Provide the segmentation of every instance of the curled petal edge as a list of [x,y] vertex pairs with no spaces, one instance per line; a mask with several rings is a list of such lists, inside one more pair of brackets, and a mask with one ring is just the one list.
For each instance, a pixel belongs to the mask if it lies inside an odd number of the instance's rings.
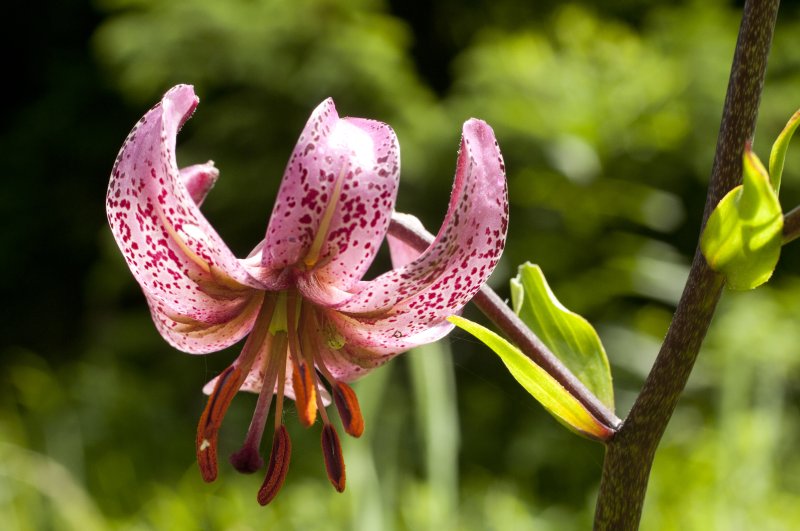
[[370,282],[361,283],[357,294],[334,307],[358,322],[360,327],[370,330],[371,341],[388,343],[395,335],[412,336],[458,312],[477,292],[496,266],[504,246],[508,223],[508,202],[504,163],[492,130],[485,122],[474,119],[465,122],[452,195],[445,219],[434,241],[411,262],[414,251],[394,244],[397,263],[408,262]]
[[[131,271],[147,296],[168,314],[209,324],[221,324],[237,313],[238,306],[249,289],[269,289],[272,279],[255,268],[249,267],[236,258],[200,212],[198,205],[219,175],[212,162],[179,170],[175,156],[175,143],[178,131],[195,110],[199,101],[190,85],[178,85],[170,90],[134,127],[119,152],[112,172],[107,195],[107,216],[114,236]],[[259,273],[258,279],[251,271]]]

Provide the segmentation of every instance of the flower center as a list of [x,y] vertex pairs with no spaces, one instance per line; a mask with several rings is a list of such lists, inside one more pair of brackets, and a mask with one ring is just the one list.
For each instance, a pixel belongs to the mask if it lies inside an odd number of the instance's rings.
[[253,473],[264,465],[259,449],[274,395],[275,405],[273,442],[265,479],[258,494],[258,502],[265,506],[276,496],[286,477],[291,454],[291,441],[282,416],[284,394],[287,387],[287,369],[291,371],[290,381],[300,422],[307,427],[314,425],[318,411],[323,423],[321,438],[326,471],[331,482],[339,493],[345,489],[345,467],[338,435],[327,414],[326,405],[328,394],[320,379],[320,375],[328,382],[345,431],[356,438],[363,434],[364,422],[355,393],[348,385],[334,378],[323,361],[319,351],[331,345],[321,343],[325,337],[342,338],[338,333],[331,333],[330,326],[318,307],[303,299],[294,289],[276,293],[267,293],[252,330],[238,358],[218,376],[198,425],[196,444],[198,464],[205,481],[213,481],[217,475],[217,446],[218,432],[225,414],[235,394],[240,390],[260,390],[255,410],[243,446],[229,458],[233,466],[242,473]]

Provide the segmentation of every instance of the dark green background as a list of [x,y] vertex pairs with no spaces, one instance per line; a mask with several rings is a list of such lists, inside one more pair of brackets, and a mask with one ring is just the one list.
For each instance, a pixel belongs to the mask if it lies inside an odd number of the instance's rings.
[[[237,348],[201,358],[174,351],[156,334],[144,300],[105,226],[104,195],[113,159],[131,126],[173,83],[193,83],[202,103],[179,137],[179,164],[215,160],[222,173],[203,210],[235,252],[243,256],[262,238],[285,162],[311,109],[332,95],[341,114],[384,120],[397,130],[403,154],[398,210],[414,213],[435,230],[446,209],[462,122],[473,115],[493,125],[508,168],[512,218],[507,250],[491,282],[504,297],[518,263],[540,263],[560,301],[596,325],[612,361],[619,414],[624,416],[650,366],[682,286],[696,239],[741,5],[727,2],[659,2],[628,0],[589,2],[310,0],[191,1],[101,0],[15,6],[4,18],[4,108],[0,145],[4,188],[0,197],[0,279],[4,305],[0,325],[0,513],[11,529],[260,529],[273,524],[288,529],[581,529],[589,526],[602,460],[602,447],[566,432],[516,385],[493,354],[462,332],[422,352],[402,356],[356,386],[368,421],[364,438],[345,444],[349,490],[338,496],[326,482],[319,447],[319,426],[303,431],[290,404],[285,413],[295,447],[285,490],[267,509],[254,502],[261,477],[240,476],[224,463],[217,483],[203,484],[193,462],[195,425],[205,401],[199,389],[236,355]],[[726,293],[704,350],[656,460],[643,522],[643,529],[789,529],[800,517],[800,460],[797,456],[800,349],[800,254],[789,245],[770,284],[752,293]],[[782,2],[754,148],[763,159],[786,120],[800,105],[800,4]],[[234,451],[242,440],[256,398],[242,395],[235,400],[220,437],[223,453]],[[791,146],[780,196],[785,211],[800,202],[800,147]],[[375,275],[389,267],[384,253],[374,267]]]

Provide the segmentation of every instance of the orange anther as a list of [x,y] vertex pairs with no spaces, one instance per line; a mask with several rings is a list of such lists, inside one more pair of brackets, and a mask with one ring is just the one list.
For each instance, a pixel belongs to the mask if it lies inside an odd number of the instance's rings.
[[345,383],[336,381],[332,387],[334,400],[345,430],[350,435],[357,438],[361,436],[364,430],[364,422],[356,395],[352,388]]

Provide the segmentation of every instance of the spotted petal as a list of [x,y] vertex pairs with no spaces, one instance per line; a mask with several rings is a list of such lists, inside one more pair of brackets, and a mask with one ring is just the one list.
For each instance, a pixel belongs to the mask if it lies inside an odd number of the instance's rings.
[[394,132],[384,123],[356,118],[339,118],[332,100],[328,99],[315,110],[300,137],[286,169],[269,225],[262,265],[273,270],[300,263],[316,278],[307,281],[310,286],[305,291],[302,275],[297,284],[307,297],[324,303],[326,293],[316,288],[323,286],[345,291],[358,282],[370,265],[386,232],[395,202],[399,169],[399,149]]
[[191,115],[199,101],[191,86],[179,85],[167,92],[161,102],[152,108],[132,130],[119,152],[112,173],[107,196],[107,215],[114,236],[133,274],[154,306],[162,308],[171,315],[209,324],[222,323],[238,315],[250,288],[265,288],[265,283],[253,277],[235,257],[200,212],[195,200],[203,197],[217,175],[209,166],[189,168],[182,173],[178,170],[175,154],[175,143],[178,130]]
[[475,294],[496,266],[504,246],[508,222],[508,206],[504,164],[492,130],[485,122],[473,119],[465,123],[452,195],[445,219],[434,241],[416,260],[389,272],[364,285],[357,294],[336,308],[354,322],[352,326],[343,326],[341,333],[357,344],[387,352],[397,348],[408,348],[409,344],[430,335],[426,329],[459,311]]
[[[446,336],[455,327],[445,319],[423,325],[415,322],[413,313],[405,312],[401,319],[370,319],[349,316],[332,311],[330,321],[336,325],[344,339],[347,348],[338,353],[340,371],[349,375],[345,381],[364,375],[373,368],[381,365],[396,355],[407,351],[415,347],[434,342]],[[460,308],[450,312],[448,316],[459,312]]]
[[218,351],[237,343],[252,330],[264,297],[264,291],[251,290],[246,297],[241,297],[234,314],[224,321],[217,323],[206,323],[173,313],[158,301],[148,296],[147,299],[155,325],[162,337],[171,345],[181,351],[194,354],[204,354]]

